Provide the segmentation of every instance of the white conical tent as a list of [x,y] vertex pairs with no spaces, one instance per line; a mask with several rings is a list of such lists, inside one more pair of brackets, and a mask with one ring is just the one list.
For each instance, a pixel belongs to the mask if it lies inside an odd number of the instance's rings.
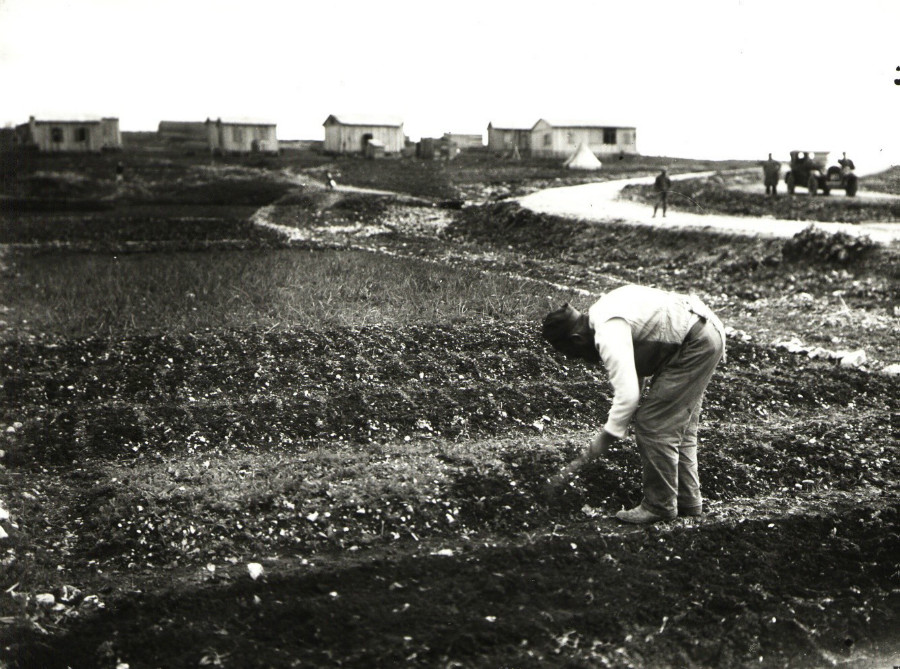
[[575,152],[564,162],[564,166],[570,169],[596,170],[602,167],[601,161],[593,154],[585,143],[581,142]]

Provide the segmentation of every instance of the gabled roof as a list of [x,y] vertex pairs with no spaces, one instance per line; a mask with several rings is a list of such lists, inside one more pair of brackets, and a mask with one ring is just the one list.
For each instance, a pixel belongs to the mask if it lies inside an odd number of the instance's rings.
[[590,128],[594,129],[611,128],[621,128],[634,129],[636,126],[613,123],[605,123],[594,121],[563,119],[552,119],[540,118],[532,127],[532,129],[542,122],[554,128],[575,129],[579,129]]
[[401,118],[394,116],[382,116],[358,114],[333,114],[328,116],[323,125],[336,124],[358,126],[369,126],[402,127],[403,123]]

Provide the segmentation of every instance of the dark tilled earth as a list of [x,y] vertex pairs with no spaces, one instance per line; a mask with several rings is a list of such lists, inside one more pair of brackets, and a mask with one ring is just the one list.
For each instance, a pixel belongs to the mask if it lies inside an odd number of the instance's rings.
[[[304,201],[269,212],[276,223],[317,232],[294,244],[360,247],[513,274],[525,280],[558,283],[595,293],[626,280],[701,292],[733,328],[728,359],[710,386],[702,434],[701,474],[709,513],[647,528],[619,527],[610,515],[639,501],[639,460],[628,438],[557,496],[547,499],[540,482],[577,452],[608,407],[610,390],[602,373],[548,354],[530,323],[458,324],[264,333],[203,331],[181,336],[6,341],[0,350],[3,379],[3,492],[13,516],[30,519],[9,534],[0,622],[0,659],[14,667],[378,666],[875,667],[898,664],[900,592],[896,379],[878,371],[898,359],[896,258],[890,250],[874,249],[852,264],[786,260],[777,241],[581,224],[528,215],[504,204],[453,213],[446,224],[422,225],[435,210],[356,197],[321,210]],[[791,335],[832,348],[864,348],[874,360],[861,370],[788,352],[772,344]],[[205,497],[204,487],[229,474],[241,484],[269,467],[249,508],[240,496]],[[375,236],[347,233],[347,220],[386,227]],[[53,609],[13,593],[54,593]],[[264,574],[252,579],[249,562],[261,563]]]

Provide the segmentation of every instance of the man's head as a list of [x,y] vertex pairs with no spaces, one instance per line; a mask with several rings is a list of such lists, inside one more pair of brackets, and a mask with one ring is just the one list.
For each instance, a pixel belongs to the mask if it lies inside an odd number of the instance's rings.
[[591,361],[599,361],[599,355],[594,345],[593,332],[589,324],[588,317],[567,303],[561,307],[547,314],[543,320],[542,335],[554,348],[570,358],[580,358]]

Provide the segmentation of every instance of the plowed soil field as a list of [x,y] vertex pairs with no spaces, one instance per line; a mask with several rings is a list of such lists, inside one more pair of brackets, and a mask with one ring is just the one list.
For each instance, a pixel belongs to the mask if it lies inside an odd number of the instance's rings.
[[[7,212],[3,215],[0,476],[1,539],[0,666],[19,667],[815,667],[882,667],[900,664],[900,398],[890,366],[900,361],[897,250],[815,238],[789,244],[777,239],[581,222],[534,214],[506,201],[460,207],[448,185],[414,202],[390,196],[321,191],[313,173],[299,173],[261,208],[247,206],[247,183],[233,209],[197,209],[198,203],[86,213]],[[542,344],[538,325],[545,307],[563,298],[585,307],[604,291],[630,281],[701,294],[729,326],[728,355],[709,388],[701,431],[700,476],[707,503],[706,514],[640,528],[619,525],[613,514],[640,501],[640,461],[630,436],[552,499],[542,483],[579,452],[604,422],[612,394],[602,370],[562,359]],[[216,266],[257,268],[236,279],[227,273],[158,311],[150,291],[94,305],[92,282],[173,261],[202,275]],[[337,259],[315,305],[288,301],[300,287],[280,274],[262,300],[252,293],[253,275],[326,257]],[[380,302],[379,287],[420,276],[435,284],[409,284],[408,297],[435,290],[434,305],[400,317],[404,305]],[[235,285],[234,314],[204,311],[218,284]],[[368,262],[383,263],[382,274],[352,293],[340,291]],[[475,307],[455,301],[467,283],[494,282]],[[89,279],[48,290],[55,277],[77,270]],[[349,322],[334,315],[344,304],[369,319]],[[377,173],[368,172],[361,185],[378,185]],[[39,307],[52,293],[54,309]]]

